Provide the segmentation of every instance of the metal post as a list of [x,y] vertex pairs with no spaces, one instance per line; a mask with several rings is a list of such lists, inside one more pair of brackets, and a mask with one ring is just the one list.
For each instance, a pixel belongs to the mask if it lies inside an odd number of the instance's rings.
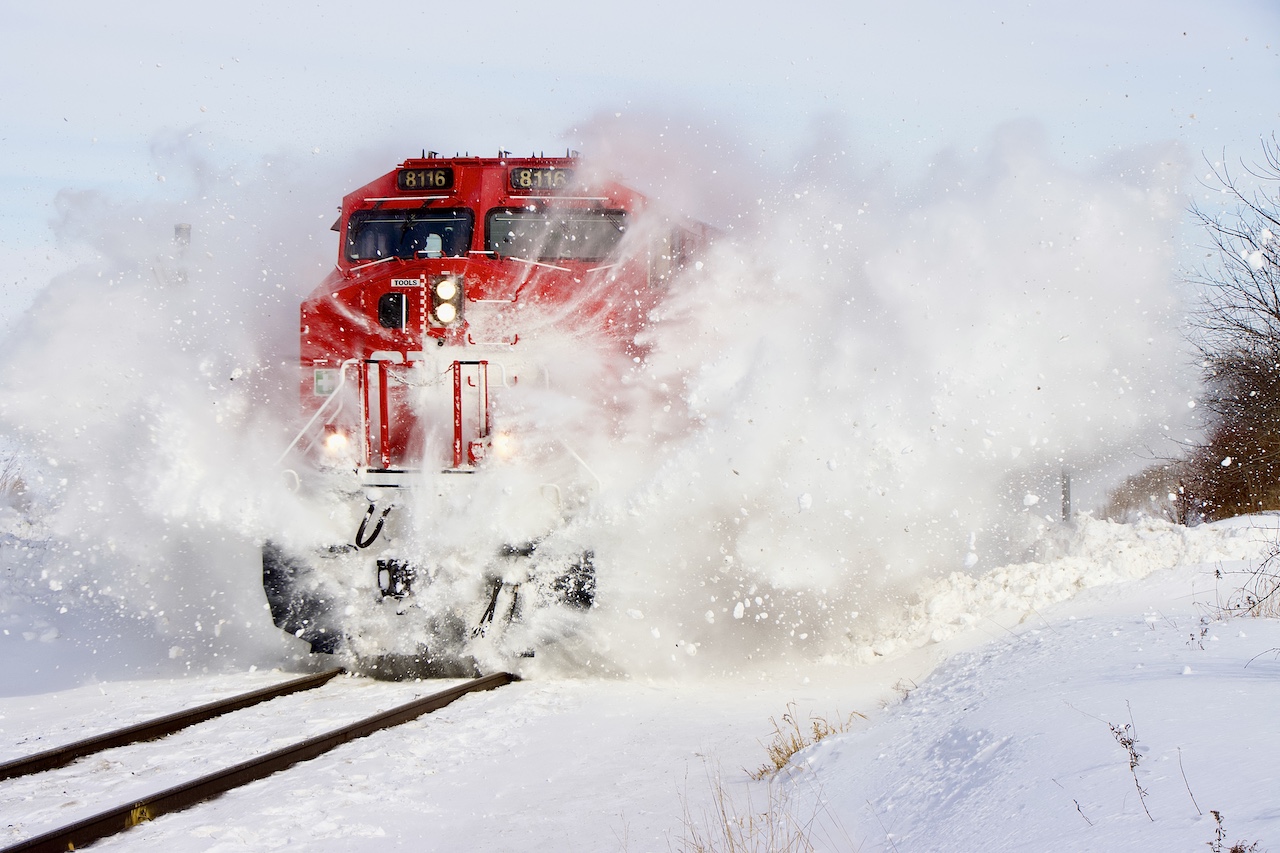
[[461,468],[463,459],[462,409],[461,363],[455,360],[453,364],[454,428],[453,468]]
[[1068,524],[1072,523],[1071,478],[1070,472],[1067,468],[1063,468],[1061,475],[1061,509],[1063,522]]
[[380,452],[381,466],[385,470],[390,468],[390,409],[388,397],[388,363],[384,361],[378,361],[379,377]]
[[188,272],[185,264],[186,254],[191,242],[192,225],[185,223],[177,223],[174,227],[174,234],[175,254],[174,259],[177,263],[177,267],[169,278],[169,283],[180,285],[186,284],[188,279]]
[[488,383],[488,377],[487,372],[488,360],[478,361],[479,395],[479,404],[482,408],[482,414],[480,418],[480,426],[481,432],[479,437],[483,439],[488,437],[491,431],[491,418],[489,406]]
[[364,361],[360,368],[358,376],[358,386],[361,403],[361,417],[363,428],[362,434],[364,464],[366,468],[372,468],[373,456],[371,420],[373,416],[370,397],[372,393],[372,383],[369,377],[369,366],[372,362]]

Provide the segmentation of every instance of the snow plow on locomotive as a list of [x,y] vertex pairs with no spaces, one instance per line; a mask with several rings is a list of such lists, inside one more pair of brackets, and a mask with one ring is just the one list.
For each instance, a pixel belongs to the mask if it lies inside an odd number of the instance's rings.
[[[497,157],[417,157],[343,198],[337,266],[301,305],[302,428],[281,459],[297,485],[302,511],[263,547],[263,585],[276,626],[309,643],[314,652],[339,653],[390,675],[461,674],[534,656],[549,638],[573,637],[576,624],[596,602],[596,563],[592,546],[565,532],[598,492],[599,476],[561,427],[574,414],[564,382],[601,385],[617,379],[617,367],[642,357],[635,335],[693,249],[705,242],[704,228],[646,215],[647,199],[612,181],[591,179],[576,156],[513,158],[503,152]],[[600,358],[595,370],[551,370],[549,362],[579,348],[578,359]]]

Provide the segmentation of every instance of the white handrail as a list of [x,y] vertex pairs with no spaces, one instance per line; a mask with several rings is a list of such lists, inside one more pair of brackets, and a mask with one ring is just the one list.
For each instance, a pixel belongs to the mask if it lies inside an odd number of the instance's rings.
[[602,491],[603,484],[601,479],[596,473],[576,451],[561,437],[560,443],[564,448],[581,466],[595,481],[597,493]]
[[352,358],[342,362],[339,368],[340,375],[338,383],[334,390],[321,404],[313,415],[303,427],[276,461],[275,465],[280,465],[301,439],[305,435],[309,432],[316,421],[329,405],[338,395],[345,385],[347,368],[358,363],[359,359]]

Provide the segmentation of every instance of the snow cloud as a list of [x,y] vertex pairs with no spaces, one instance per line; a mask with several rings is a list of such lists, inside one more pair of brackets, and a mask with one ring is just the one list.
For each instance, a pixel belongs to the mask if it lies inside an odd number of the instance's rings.
[[50,282],[0,348],[6,369],[0,383],[0,430],[23,446],[23,474],[51,538],[36,560],[31,553],[9,588],[38,606],[63,611],[63,634],[106,653],[130,642],[148,642],[181,664],[280,644],[262,613],[257,543],[290,506],[284,482],[272,464],[285,442],[296,394],[297,302],[324,268],[319,240],[332,216],[332,196],[317,201],[287,163],[264,161],[215,171],[188,140],[164,138],[154,148],[155,162],[170,191],[153,200],[125,200],[95,191],[64,190],[56,197],[58,239],[91,259]]
[[[1059,165],[1033,123],[1005,126],[975,151],[939,151],[924,174],[910,181],[860,162],[857,146],[821,132],[787,169],[763,165],[724,142],[734,134],[696,125],[678,133],[614,114],[583,126],[596,160],[722,230],[714,248],[672,290],[642,335],[645,360],[599,371],[573,367],[575,352],[555,355],[584,377],[575,394],[614,394],[623,404],[564,421],[568,439],[601,477],[600,500],[565,533],[596,551],[600,606],[574,662],[626,673],[725,672],[841,656],[875,643],[876,620],[899,609],[926,580],[956,570],[977,572],[1025,557],[1056,516],[1058,475],[1065,466],[1084,481],[1154,439],[1188,395],[1173,274],[1183,155],[1165,147],[1133,151],[1084,171]],[[96,192],[63,192],[58,199],[57,234],[94,250],[97,259],[53,280],[3,347],[7,370],[0,384],[0,425],[23,442],[55,536],[40,567],[20,574],[11,587],[41,606],[66,607],[83,638],[142,635],[181,665],[279,652],[282,645],[262,607],[257,546],[298,519],[299,508],[273,463],[295,426],[296,306],[332,261],[326,231],[338,196],[371,175],[320,175],[288,158],[217,168],[181,135],[160,140],[152,150],[167,189],[159,200],[127,202]],[[174,242],[175,223],[191,224],[190,245]]]
[[[605,634],[618,659],[683,668],[696,661],[730,671],[760,662],[839,655],[874,638],[876,618],[901,606],[925,577],[956,570],[977,572],[1028,556],[1038,536],[1057,522],[1061,470],[1086,483],[1157,440],[1190,388],[1179,328],[1182,309],[1173,275],[1184,157],[1168,147],[1133,151],[1084,173],[1056,164],[1035,124],[1002,127],[976,152],[940,151],[923,177],[907,188],[864,166],[835,140],[823,140],[783,180],[748,163],[688,159],[668,171],[709,176],[701,185],[714,195],[731,175],[735,186],[769,186],[753,204],[729,208],[703,198],[703,208],[721,210],[725,234],[700,270],[676,287],[646,334],[653,351],[633,377],[663,402],[634,437],[652,466],[615,476],[634,476],[599,516],[597,536],[611,545],[601,560],[617,568],[616,605],[645,616],[614,621]],[[647,162],[662,144],[635,126],[610,132],[606,147]]]

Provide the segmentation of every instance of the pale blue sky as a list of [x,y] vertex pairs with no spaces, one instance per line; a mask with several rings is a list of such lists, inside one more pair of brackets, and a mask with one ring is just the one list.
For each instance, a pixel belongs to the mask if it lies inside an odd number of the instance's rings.
[[[634,111],[715,125],[718,133],[766,162],[806,145],[819,121],[838,127],[866,159],[887,163],[907,176],[941,148],[977,146],[999,124],[1016,118],[1039,120],[1054,152],[1068,164],[1082,163],[1120,148],[1176,140],[1191,157],[1205,151],[1249,158],[1280,123],[1280,5],[1271,0],[1177,0],[916,2],[655,2],[631,4],[554,0],[536,3],[387,2],[373,7],[327,2],[128,3],[53,2],[34,4],[3,0],[0,18],[0,247],[11,259],[49,245],[50,199],[60,189],[104,187],[134,197],[157,192],[151,151],[157,137],[192,132],[215,142],[209,156],[227,161],[271,154],[312,156],[324,175],[350,167],[364,179],[414,150],[549,150],[583,143],[576,129],[595,115]],[[15,287],[13,261],[0,268],[0,286]],[[22,297],[0,291],[0,303]],[[351,187],[334,186],[334,199]]]

